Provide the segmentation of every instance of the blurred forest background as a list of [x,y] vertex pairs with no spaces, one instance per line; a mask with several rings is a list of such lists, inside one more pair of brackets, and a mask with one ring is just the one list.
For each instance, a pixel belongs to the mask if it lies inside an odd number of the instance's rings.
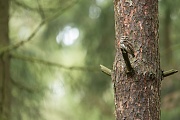
[[[10,51],[11,57],[11,66],[10,64],[12,89],[11,106],[12,113],[11,120],[114,120],[114,105],[113,86],[110,77],[102,73],[99,67],[99,64],[103,64],[110,68],[112,68],[115,53],[114,42],[115,36],[114,29],[114,21],[113,0],[11,0],[10,4],[9,31],[10,44],[16,44],[22,41],[23,44],[19,44],[17,48]],[[174,69],[180,69],[180,14],[179,0],[159,0],[159,18],[160,22],[159,26],[160,40],[159,44],[161,59],[161,68],[165,70]],[[180,120],[180,74],[178,73],[165,79],[162,83],[161,94],[161,120]]]

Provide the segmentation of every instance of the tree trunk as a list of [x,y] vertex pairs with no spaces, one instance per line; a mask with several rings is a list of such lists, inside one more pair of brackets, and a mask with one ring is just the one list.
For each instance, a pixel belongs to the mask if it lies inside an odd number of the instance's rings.
[[[159,37],[158,30],[158,0],[116,0],[114,1],[115,21],[115,29],[116,39],[115,43],[116,53],[115,59],[113,67],[113,72],[112,79],[114,83],[115,110],[116,120],[160,120],[160,90],[161,78],[160,61],[158,49],[158,41]],[[131,43],[134,48],[135,57],[133,58],[129,55],[130,62],[134,71],[131,75],[127,73],[127,67],[123,58],[122,52],[120,48],[120,38],[123,36],[128,36],[129,38],[128,42]]]
[[[10,85],[10,59],[8,53],[2,53],[4,54],[0,54],[0,119],[3,120],[9,120],[10,112],[10,98],[11,94]],[[9,25],[8,27],[9,19],[9,0],[0,0],[0,48],[2,48],[9,45],[9,34],[8,36],[9,30]]]

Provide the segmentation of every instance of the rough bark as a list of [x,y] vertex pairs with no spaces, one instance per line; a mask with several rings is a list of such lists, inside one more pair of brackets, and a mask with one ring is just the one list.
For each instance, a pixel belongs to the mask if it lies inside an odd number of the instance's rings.
[[[10,93],[11,95],[10,90],[10,59],[8,55],[8,53],[5,53],[0,55],[0,119],[3,120],[9,120],[10,112]],[[8,24],[9,20],[9,0],[0,0],[0,48],[4,47],[9,45],[9,37],[8,32],[9,34],[9,28]]]
[[[115,43],[116,53],[115,59],[113,67],[113,72],[112,79],[114,83],[115,110],[116,120],[160,120],[160,91],[161,77],[160,62],[158,48],[158,41],[159,37],[158,32],[158,0],[132,0],[132,5],[130,0],[114,0],[115,22],[115,29],[116,39]],[[134,46],[135,54],[135,58],[132,58],[129,54],[130,61],[132,66],[134,70],[134,75],[129,75],[126,73],[127,69],[124,59],[123,59],[119,44],[119,40],[123,34],[130,37],[129,42]]]

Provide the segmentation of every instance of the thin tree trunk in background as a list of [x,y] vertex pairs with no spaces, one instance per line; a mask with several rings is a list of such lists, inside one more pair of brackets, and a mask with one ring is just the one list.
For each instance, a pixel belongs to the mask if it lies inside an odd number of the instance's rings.
[[[11,89],[10,84],[10,59],[8,55],[8,53],[3,53],[5,54],[0,55],[0,119],[3,120],[9,120],[10,112],[10,98],[11,94],[10,89]],[[0,0],[0,48],[4,47],[9,45],[9,34],[8,36],[9,30],[9,25],[8,27],[9,19],[9,0]]]
[[166,56],[165,60],[168,65],[170,63],[172,59],[172,55],[171,42],[170,38],[171,24],[171,18],[170,17],[171,11],[168,5],[165,12],[164,27],[164,35],[163,33],[164,37],[164,42],[163,40],[164,44],[164,51],[165,51],[164,55]]
[[[113,67],[113,71],[112,79],[114,83],[115,111],[116,120],[160,120],[160,90],[161,78],[160,61],[158,49],[158,41],[159,37],[158,30],[158,0],[135,0],[137,1],[131,0],[114,0],[115,22],[115,29],[116,39],[115,43],[116,53],[115,59]],[[121,50],[119,45],[119,41],[122,35],[130,37],[129,41],[134,47],[135,54],[135,58],[133,58],[129,55],[130,60],[131,64],[134,69],[134,75],[129,75],[126,73],[127,69],[124,59],[123,59]]]

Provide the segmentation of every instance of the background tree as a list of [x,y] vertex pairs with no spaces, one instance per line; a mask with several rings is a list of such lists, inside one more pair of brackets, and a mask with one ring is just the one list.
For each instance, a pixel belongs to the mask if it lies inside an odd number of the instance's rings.
[[[1,56],[0,59],[0,119],[8,120],[9,119],[10,111],[11,97],[10,93],[11,89],[10,82],[10,58],[8,54],[9,53],[1,53],[0,56]],[[9,41],[9,23],[8,25],[9,19],[9,0],[6,1],[0,0],[0,34],[0,48],[5,47],[3,46],[8,46],[10,42]]]

